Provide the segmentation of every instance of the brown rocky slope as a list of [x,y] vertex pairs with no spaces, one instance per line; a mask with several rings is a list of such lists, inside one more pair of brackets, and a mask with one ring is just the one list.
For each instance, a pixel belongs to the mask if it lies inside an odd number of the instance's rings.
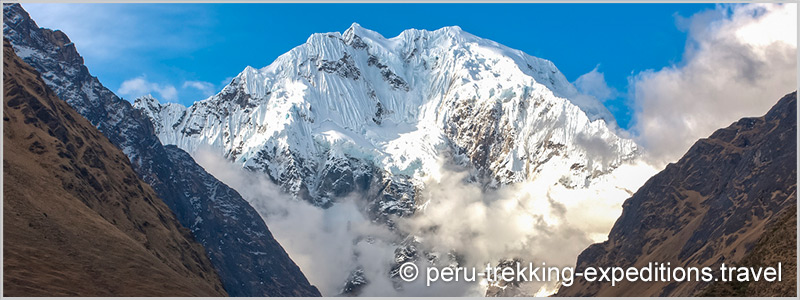
[[195,162],[188,153],[172,145],[164,145],[155,134],[153,125],[148,118],[132,107],[131,103],[117,96],[92,75],[72,42],[64,32],[39,27],[21,5],[6,3],[3,7],[3,33],[22,60],[39,72],[47,85],[63,100],[91,123],[114,145],[126,154],[139,178],[151,187],[175,215],[178,222],[191,230],[194,239],[202,245],[221,279],[225,291],[231,296],[320,296],[318,289],[309,283],[306,277],[275,238],[257,211],[236,191],[218,180]]
[[37,72],[16,56],[8,42],[4,40],[3,176],[3,282],[4,296],[226,296],[219,278],[201,246],[194,241],[189,231],[181,227],[170,210],[148,185],[139,180],[127,157],[115,147],[93,126],[53,93],[45,84]]
[[561,287],[557,296],[694,296],[698,295],[721,296],[741,294],[756,296],[796,296],[796,190],[797,174],[796,159],[797,151],[796,92],[783,97],[765,116],[757,118],[743,118],[726,128],[718,130],[708,138],[698,140],[678,162],[668,165],[664,170],[647,181],[632,197],[625,201],[622,214],[613,227],[606,242],[592,245],[581,253],[577,262],[577,272],[589,267],[642,267],[651,262],[670,263],[672,267],[710,267],[717,272],[721,263],[738,266],[774,267],[781,261],[783,278],[781,282],[755,282],[731,284],[696,282],[620,282],[613,288],[609,282],[587,282],[579,277],[571,287]]

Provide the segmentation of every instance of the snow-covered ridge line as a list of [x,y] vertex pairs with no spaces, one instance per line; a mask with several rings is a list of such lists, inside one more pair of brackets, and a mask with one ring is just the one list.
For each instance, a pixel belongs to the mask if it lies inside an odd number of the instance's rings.
[[[558,182],[571,188],[587,186],[591,179],[607,173],[637,154],[635,142],[616,135],[606,122],[614,119],[600,102],[580,95],[551,62],[467,33],[455,26],[432,31],[410,29],[393,38],[388,39],[355,23],[343,33],[317,33],[309,37],[307,42],[278,57],[272,64],[260,69],[247,67],[218,94],[187,107],[176,104],[161,104],[151,97],[138,98],[134,104],[155,122],[157,134],[163,143],[176,145],[190,152],[209,147],[249,169],[263,171],[290,192],[324,206],[335,197],[379,183],[386,187],[377,193],[413,195],[413,191],[398,186],[418,186],[428,178],[437,178],[443,153],[455,153],[476,170],[476,176],[494,186],[534,179],[545,166],[565,174]],[[383,204],[378,211],[406,211],[408,203]]]

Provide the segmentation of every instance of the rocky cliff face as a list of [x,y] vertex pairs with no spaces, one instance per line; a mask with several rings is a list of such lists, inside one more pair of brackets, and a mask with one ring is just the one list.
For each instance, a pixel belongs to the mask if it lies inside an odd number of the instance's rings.
[[4,41],[3,123],[3,220],[3,268],[4,296],[226,296],[219,277],[201,245],[196,242],[189,231],[179,224],[172,212],[148,185],[139,179],[124,154],[87,121],[53,93],[36,71],[16,56],[8,41]]
[[110,141],[127,155],[139,177],[151,186],[155,191],[174,212],[180,223],[191,229],[194,236],[206,249],[228,293],[233,296],[316,296],[320,293],[312,286],[279,244],[273,238],[266,225],[253,208],[235,191],[218,181],[195,163],[193,159],[178,149],[163,146],[155,134],[153,125],[150,120],[132,107],[130,103],[116,96],[89,73],[75,47],[63,32],[39,28],[19,4],[4,5],[4,34],[20,57],[37,70],[50,88],[103,133]]
[[[693,266],[718,268],[720,263],[732,264],[783,263],[783,274],[792,274],[784,280],[795,275],[797,254],[795,246],[781,246],[774,236],[780,236],[784,226],[789,227],[782,236],[792,236],[796,231],[796,223],[785,221],[797,213],[788,210],[796,210],[797,152],[796,92],[783,97],[764,117],[742,119],[728,127],[717,131],[708,138],[700,140],[677,162],[669,165],[661,172],[652,178],[624,203],[622,214],[611,231],[607,241],[590,246],[578,258],[577,267],[598,266],[641,267],[650,262],[670,263],[674,266]],[[578,281],[572,287],[563,287],[557,294],[561,296],[690,296],[701,294],[708,284],[701,282],[665,283],[625,282],[612,288],[608,282],[590,283]],[[790,296],[796,293],[794,280],[774,284],[762,282],[753,284],[752,295],[774,295],[773,291],[786,291],[781,296]],[[722,295],[733,292],[715,284],[706,295]]]

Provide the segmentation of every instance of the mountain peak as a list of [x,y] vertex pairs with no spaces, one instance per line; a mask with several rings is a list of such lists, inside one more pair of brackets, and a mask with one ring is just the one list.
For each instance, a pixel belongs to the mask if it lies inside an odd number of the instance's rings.
[[377,32],[362,27],[359,23],[353,22],[349,28],[341,35],[346,44],[353,45],[354,42],[359,46],[363,41],[360,39],[365,38],[370,40],[379,41],[386,40],[383,36]]
[[[4,13],[6,17],[11,16],[18,16],[25,19],[30,19],[30,18],[26,11],[22,9],[21,5],[18,3],[6,3],[3,5]],[[13,23],[17,23],[16,20],[12,19]]]
[[160,102],[150,94],[146,94],[148,95],[141,96],[135,99],[133,103],[134,108],[135,107],[148,108],[159,108],[160,106]]
[[136,101],[140,101],[154,102],[152,101],[158,102],[152,94],[146,94],[136,99]]
[[454,25],[450,26],[446,26],[436,30],[433,32],[450,32],[459,34],[463,33],[467,33],[459,26],[457,25]]
[[350,32],[355,32],[364,29],[359,23],[355,22],[353,22],[349,28],[345,31],[345,33]]
[[455,37],[469,36],[474,37],[474,36],[464,31],[461,27],[456,25],[443,27],[433,30],[410,28],[403,31],[397,37],[389,39],[386,38],[378,32],[365,28],[356,22],[353,22],[349,28],[342,33],[342,37],[346,43],[350,44],[354,36],[365,37],[372,40],[378,41],[391,40],[399,38],[402,39],[405,37],[411,36],[415,37],[421,35],[436,35],[440,34]]
[[[598,116],[608,120],[601,102],[575,97],[577,91],[552,63],[465,32],[458,26],[443,27],[434,31],[411,29],[389,39],[354,22],[344,33],[316,33],[305,43],[280,56],[268,66],[258,69],[248,67],[219,93],[186,109],[172,108],[149,112],[162,140],[191,152],[208,145],[248,168],[264,171],[274,178],[292,178],[280,182],[285,190],[296,195],[306,195],[315,204],[328,205],[332,194],[349,192],[356,186],[357,171],[352,177],[337,181],[332,169],[319,169],[333,164],[321,160],[329,155],[340,164],[354,164],[339,169],[379,170],[381,176],[395,176],[398,181],[435,171],[438,167],[436,148],[454,140],[456,151],[468,152],[474,165],[501,185],[533,178],[537,165],[554,162],[546,151],[529,150],[545,145],[572,145],[569,151],[553,146],[559,153],[572,152],[570,157],[563,156],[564,166],[586,166],[579,170],[571,170],[569,187],[585,184],[585,176],[610,170],[636,154],[636,144],[616,136]],[[581,138],[603,131],[603,142],[612,151],[600,152],[583,146]],[[508,139],[506,152],[487,144],[503,135],[518,136],[520,140]],[[466,121],[465,111],[480,112],[485,118]],[[273,153],[291,153],[291,159],[280,160]],[[514,125],[502,130],[485,122]],[[481,133],[473,134],[474,128],[483,128]]]

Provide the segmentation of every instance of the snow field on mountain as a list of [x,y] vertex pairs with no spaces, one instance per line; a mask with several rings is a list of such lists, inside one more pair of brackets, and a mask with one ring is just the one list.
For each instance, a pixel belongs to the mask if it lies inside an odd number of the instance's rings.
[[[262,69],[248,67],[218,94],[187,107],[176,104],[161,104],[151,96],[137,99],[135,105],[154,121],[160,141],[186,149],[214,175],[237,189],[260,213],[290,255],[325,295],[337,295],[348,277],[358,269],[368,282],[360,295],[482,295],[486,285],[440,285],[430,288],[415,288],[416,283],[399,285],[387,275],[398,258],[397,249],[413,244],[419,249],[418,263],[453,264],[450,254],[458,254],[462,266],[482,267],[509,258],[547,262],[551,265],[570,266],[579,252],[593,242],[602,241],[621,210],[621,203],[657,170],[639,161],[640,151],[634,141],[618,136],[613,118],[598,100],[579,94],[553,64],[451,27],[430,31],[410,29],[389,40],[356,24],[343,33],[318,33]],[[368,175],[372,167],[395,184],[410,181],[413,190],[397,185],[401,194],[414,196],[413,215],[387,216],[396,229],[391,230],[364,213],[370,205],[355,191],[334,198],[344,174]],[[556,287],[553,282],[526,285],[526,292],[546,295]],[[378,198],[380,210],[401,206],[396,199]],[[209,167],[203,161],[227,160],[231,165]],[[325,199],[309,203],[333,206],[324,209],[309,204],[304,197]],[[333,184],[323,184],[333,176]]]

